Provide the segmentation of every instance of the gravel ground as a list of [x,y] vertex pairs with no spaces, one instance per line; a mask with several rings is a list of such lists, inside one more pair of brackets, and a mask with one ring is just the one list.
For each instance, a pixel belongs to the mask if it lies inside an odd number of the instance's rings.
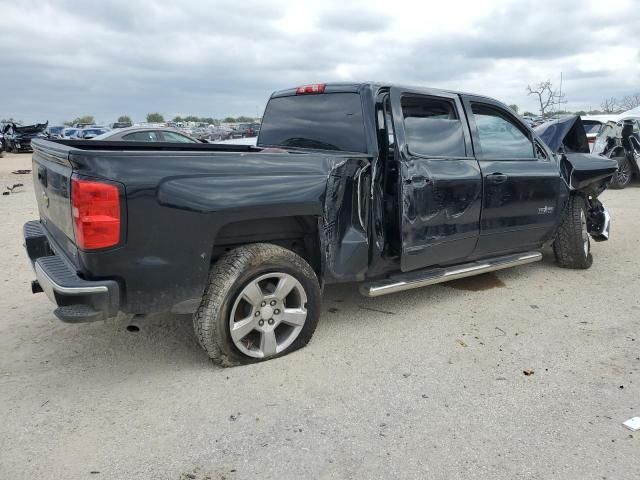
[[211,365],[197,345],[188,316],[158,315],[145,319],[139,334],[128,333],[123,322],[67,325],[56,320],[46,296],[30,294],[29,283],[33,276],[22,249],[21,224],[38,217],[30,175],[14,175],[10,171],[30,167],[30,154],[0,158],[0,189],[20,182],[26,185],[0,200],[3,221],[0,284],[0,477],[8,479],[188,479],[301,478],[337,479],[400,478],[461,479],[640,479],[640,432],[632,433],[620,424],[640,412],[640,270],[637,256],[640,245],[640,187],[603,194],[613,216],[612,240],[593,246],[594,266],[585,272],[557,268],[549,251],[542,262],[484,276],[375,299],[360,297],[354,284],[326,289],[321,322],[309,347],[284,358],[252,366],[224,369]]

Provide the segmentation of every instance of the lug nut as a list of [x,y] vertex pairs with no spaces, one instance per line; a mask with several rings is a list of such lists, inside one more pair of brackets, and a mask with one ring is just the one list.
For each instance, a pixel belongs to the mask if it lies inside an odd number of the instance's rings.
[[264,306],[262,307],[266,306],[266,301],[262,301],[261,304],[261,306]]
[[274,323],[274,319],[272,318],[268,320],[269,325],[273,325]]
[[255,314],[256,317],[260,316],[260,312],[258,311],[256,311]]
[[270,303],[271,306],[275,306],[277,302],[275,301],[277,300],[272,300]]
[[259,320],[258,324],[260,325],[258,326],[263,326],[264,324],[264,320],[260,319],[262,320]]
[[276,315],[280,314],[280,310],[279,309],[275,309],[274,311],[274,315],[275,313]]

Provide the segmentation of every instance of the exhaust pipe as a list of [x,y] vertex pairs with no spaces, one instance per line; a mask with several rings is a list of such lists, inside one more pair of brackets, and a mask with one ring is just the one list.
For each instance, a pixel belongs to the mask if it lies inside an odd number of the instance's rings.
[[125,328],[127,332],[134,333],[138,333],[141,329],[141,327],[137,320],[138,320],[145,317],[145,315],[138,314],[133,316]]

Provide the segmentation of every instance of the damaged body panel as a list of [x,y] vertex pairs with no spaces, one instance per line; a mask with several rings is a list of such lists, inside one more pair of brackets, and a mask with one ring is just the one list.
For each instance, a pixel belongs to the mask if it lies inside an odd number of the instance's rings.
[[46,130],[49,122],[42,124],[37,124],[26,126],[20,126],[13,123],[6,124],[3,130],[5,148],[7,151],[20,152],[32,152],[31,141],[36,138],[41,138],[46,137]]
[[606,157],[590,153],[590,149],[585,129],[579,116],[572,116],[547,122],[534,129],[545,143],[549,146],[559,159],[561,176],[571,192],[578,192],[583,195],[587,204],[587,231],[595,241],[603,241],[609,239],[610,216],[608,211],[597,198],[604,191],[614,175],[618,167],[617,162]]
[[[426,285],[423,277],[453,278],[539,260],[538,250],[554,241],[573,194],[586,197],[589,234],[600,241],[608,236],[609,216],[597,199],[612,172],[611,160],[600,157],[597,162],[581,152],[582,144],[564,141],[564,154],[553,150],[502,103],[485,97],[430,89],[368,83],[312,85],[273,93],[265,111],[257,146],[65,140],[34,140],[33,172],[40,219],[25,225],[25,243],[30,257],[58,307],[56,315],[68,322],[111,317],[115,311],[141,315],[200,303],[210,284],[212,267],[238,249],[257,244],[274,244],[296,254],[310,266],[320,284],[357,281],[378,282],[402,274],[411,276],[392,284]],[[52,261],[43,258],[59,258],[65,278],[52,279],[45,275]],[[110,307],[96,313],[96,304]],[[579,130],[575,122],[565,132]],[[95,281],[95,293],[85,293]]]

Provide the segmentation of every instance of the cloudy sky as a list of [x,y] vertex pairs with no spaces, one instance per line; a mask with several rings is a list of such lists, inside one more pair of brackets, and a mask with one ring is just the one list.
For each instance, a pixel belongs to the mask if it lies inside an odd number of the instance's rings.
[[278,89],[314,82],[373,80],[454,89],[490,95],[533,111],[535,99],[526,96],[525,85],[549,79],[557,85],[562,71],[568,109],[596,109],[605,97],[619,97],[640,91],[640,2],[636,0],[558,0],[432,1],[369,0],[360,4],[348,1],[171,0],[0,0],[0,118],[13,117],[29,122],[47,120],[55,123],[89,113],[105,124],[124,114],[141,121],[148,111],[160,111],[167,119],[182,113],[216,117],[261,114],[269,94]]

